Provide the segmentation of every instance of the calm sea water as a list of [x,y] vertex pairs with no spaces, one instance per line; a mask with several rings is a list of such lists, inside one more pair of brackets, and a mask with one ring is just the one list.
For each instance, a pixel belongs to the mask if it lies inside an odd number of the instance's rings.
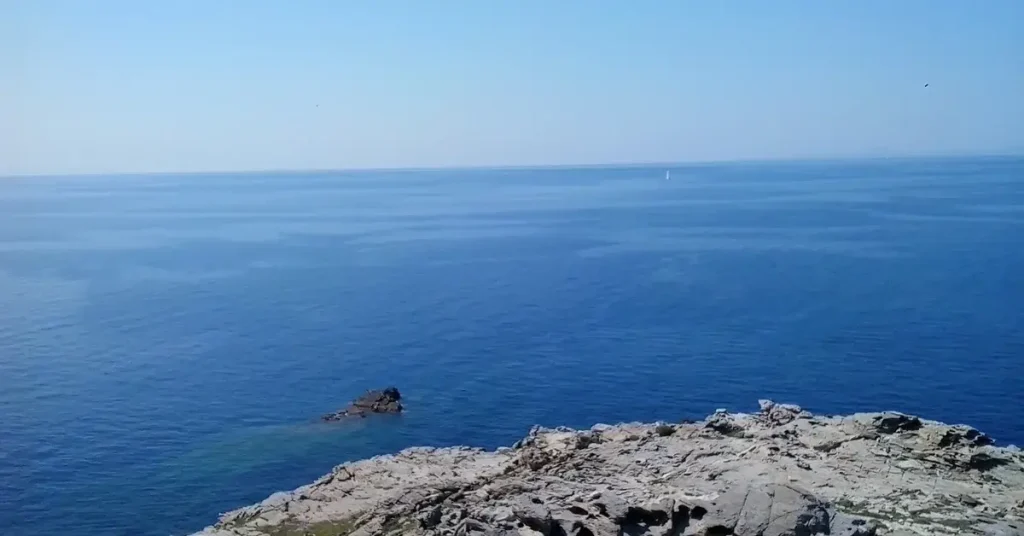
[[[469,444],[492,447],[513,442],[534,424],[583,426],[613,421],[699,418],[719,407],[752,410],[760,396],[795,402],[819,412],[898,409],[941,420],[972,423],[1007,444],[1024,439],[1024,158],[675,166],[669,182],[664,167],[40,178],[0,180],[0,532],[6,535],[178,535],[199,529],[227,510],[308,482],[341,462],[417,445]],[[316,419],[370,386],[398,385],[407,398],[407,415],[338,425],[320,425]]]

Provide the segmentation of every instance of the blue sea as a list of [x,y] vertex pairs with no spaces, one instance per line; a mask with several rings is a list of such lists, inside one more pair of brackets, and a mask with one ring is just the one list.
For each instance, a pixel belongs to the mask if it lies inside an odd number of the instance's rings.
[[[971,423],[1004,444],[1024,442],[1024,158],[978,158],[525,169],[325,172],[11,178],[0,180],[0,528],[4,535],[183,535],[216,521],[217,514],[310,481],[342,462],[418,445],[468,444],[492,448],[520,439],[533,424],[587,427],[598,422],[698,419],[718,408],[753,411],[759,398],[772,398],[826,413],[896,409],[943,421]],[[324,425],[316,420],[369,387],[399,386],[409,411],[403,415]]]

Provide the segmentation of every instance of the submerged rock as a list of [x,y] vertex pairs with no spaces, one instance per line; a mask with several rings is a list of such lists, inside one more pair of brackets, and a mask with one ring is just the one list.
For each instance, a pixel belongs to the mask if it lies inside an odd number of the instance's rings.
[[[860,414],[852,416],[813,416],[797,406],[762,401],[758,414],[717,412],[702,423],[601,425],[585,431],[535,428],[514,448],[489,452],[463,447],[432,449],[417,448],[336,467],[332,473],[294,491],[275,494],[265,501],[224,515],[217,524],[199,533],[203,536],[406,535],[437,536],[643,536],[797,536],[976,535],[1024,536],[1024,455],[1017,449],[990,446],[991,439],[970,427],[946,425],[898,413]],[[389,407],[390,403],[376,394],[362,399],[357,408]]]
[[396,387],[388,387],[381,390],[370,390],[354,400],[345,408],[336,412],[323,415],[321,419],[325,421],[336,421],[351,417],[362,417],[369,413],[384,413],[397,414],[404,410],[400,401],[401,395]]

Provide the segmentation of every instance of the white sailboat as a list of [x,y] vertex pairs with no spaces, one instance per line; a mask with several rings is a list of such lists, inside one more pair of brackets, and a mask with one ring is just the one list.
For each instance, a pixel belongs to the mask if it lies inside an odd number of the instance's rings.
[[665,176],[665,180],[670,180],[670,170],[666,170]]

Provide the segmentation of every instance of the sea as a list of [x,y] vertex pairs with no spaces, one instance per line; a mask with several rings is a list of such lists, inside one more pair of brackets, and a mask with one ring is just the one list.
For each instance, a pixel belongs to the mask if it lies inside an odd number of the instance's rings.
[[[469,445],[492,448],[513,443],[535,425],[586,427],[602,422],[698,419],[720,408],[753,412],[765,397],[825,414],[896,409],[941,421],[972,424],[1004,444],[1024,444],[1024,158],[988,157],[587,167],[30,177],[0,179],[0,533],[5,535],[180,536],[212,524],[219,514],[309,482],[338,464],[415,446]],[[408,411],[398,416],[325,424],[317,420],[368,388],[398,386]]]

